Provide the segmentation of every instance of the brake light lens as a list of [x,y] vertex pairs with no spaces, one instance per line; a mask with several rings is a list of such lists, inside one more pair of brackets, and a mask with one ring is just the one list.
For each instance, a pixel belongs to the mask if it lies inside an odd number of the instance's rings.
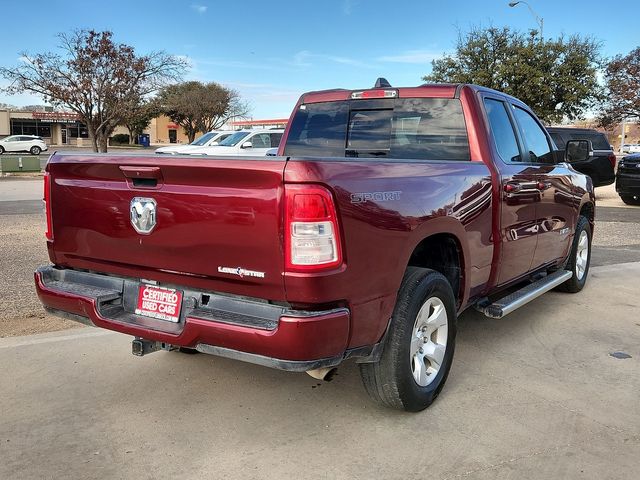
[[330,192],[321,185],[285,185],[285,262],[287,271],[299,271],[303,272],[324,270],[337,267],[342,264],[342,256],[339,229],[334,201]]
[[353,99],[359,99],[382,98],[396,98],[398,93],[397,90],[366,90],[364,91],[353,92],[350,97]]
[[46,221],[46,229],[45,236],[48,241],[52,241],[53,239],[52,223],[51,208],[51,194],[50,175],[47,171],[44,175],[44,192],[43,197],[45,209]]
[[610,153],[612,154],[609,154],[608,158],[613,168],[615,169],[616,165],[616,157],[614,153]]

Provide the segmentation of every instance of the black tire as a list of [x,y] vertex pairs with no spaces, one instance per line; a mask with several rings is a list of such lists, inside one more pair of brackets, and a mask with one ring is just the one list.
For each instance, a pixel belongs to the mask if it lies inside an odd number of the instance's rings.
[[32,146],[34,147],[31,147],[30,152],[33,155],[39,155],[41,152],[42,151],[40,147],[36,146]]
[[[398,409],[415,412],[427,408],[436,398],[444,386],[453,360],[456,330],[456,312],[454,295],[450,284],[443,275],[433,270],[414,267],[407,267],[399,292],[380,360],[375,363],[360,363],[361,376],[366,390],[372,399],[383,405]],[[417,316],[423,304],[434,297],[440,300],[444,306],[447,317],[447,334],[445,350],[442,363],[435,376],[427,386],[420,386],[414,378],[410,348]]]
[[621,198],[624,203],[628,205],[640,205],[640,196],[626,195],[620,195]]
[[[576,293],[582,290],[586,283],[589,271],[591,254],[592,233],[590,224],[587,218],[583,216],[579,216],[573,241],[569,257],[564,268],[573,272],[573,277],[557,287],[557,290],[570,293]],[[581,277],[578,273],[577,258],[580,238],[583,231],[586,232],[588,240],[588,247],[586,263],[586,267]]]
[[5,150],[1,145],[0,147],[0,155],[2,155],[5,151]]

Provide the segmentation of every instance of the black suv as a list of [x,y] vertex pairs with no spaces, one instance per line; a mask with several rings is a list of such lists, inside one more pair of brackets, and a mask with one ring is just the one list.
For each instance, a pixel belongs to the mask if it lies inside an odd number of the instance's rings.
[[616,157],[611,146],[603,133],[590,129],[584,129],[565,127],[548,127],[547,130],[561,152],[563,156],[566,144],[569,140],[587,140],[591,141],[593,148],[593,153],[587,160],[576,162],[571,162],[571,166],[576,170],[591,177],[594,187],[609,185],[615,181],[615,171]]
[[624,157],[620,160],[616,178],[616,190],[620,196],[624,203],[631,205],[640,205],[640,153],[635,153]]

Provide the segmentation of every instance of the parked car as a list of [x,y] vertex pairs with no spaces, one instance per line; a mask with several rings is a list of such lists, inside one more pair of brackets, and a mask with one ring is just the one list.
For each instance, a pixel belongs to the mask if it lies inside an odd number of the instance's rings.
[[0,139],[0,154],[7,152],[28,152],[34,155],[38,155],[43,151],[47,151],[48,147],[42,138],[38,136],[24,135],[13,135]]
[[[472,306],[491,318],[501,318],[552,288],[578,293],[585,285],[589,270],[595,199],[591,179],[558,160],[552,140],[532,111],[523,102],[497,91],[473,85],[430,85],[395,89],[380,79],[372,89],[319,91],[302,95],[276,156],[253,157],[250,162],[219,154],[210,159],[174,157],[58,153],[49,160],[44,178],[47,245],[51,263],[35,271],[36,292],[49,313],[134,336],[132,353],[142,356],[158,350],[186,349],[325,378],[345,359],[356,358],[366,390],[378,403],[415,412],[431,404],[444,386],[453,361],[457,315]],[[255,138],[266,134],[265,143],[277,144],[279,131],[241,131],[226,140],[253,151]],[[588,158],[590,141],[578,140],[567,144],[576,161]]]
[[621,149],[621,153],[639,153],[640,151],[640,144],[624,144]]
[[201,147],[192,149],[185,153],[192,155],[228,155],[251,156],[266,156],[267,152],[274,147],[278,147],[284,131],[283,129],[249,129],[237,131],[214,147]]
[[640,153],[635,153],[624,157],[620,160],[616,176],[616,191],[620,196],[624,203],[631,205],[640,205]]
[[583,161],[571,161],[571,166],[580,172],[590,176],[595,187],[603,186],[612,184],[615,180],[615,174],[616,156],[607,138],[603,133],[590,129],[584,129],[565,127],[548,127],[547,129],[559,149],[563,155],[567,141],[575,140],[586,140],[591,141],[593,148],[593,154]]
[[233,131],[211,131],[206,133],[189,144],[185,145],[174,145],[162,147],[155,150],[155,154],[181,154],[186,153],[190,150],[196,149],[200,147],[210,146],[214,146],[234,133]]

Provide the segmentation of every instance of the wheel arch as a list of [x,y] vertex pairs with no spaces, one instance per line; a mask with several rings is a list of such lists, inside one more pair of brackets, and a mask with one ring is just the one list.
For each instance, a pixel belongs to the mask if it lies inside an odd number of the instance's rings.
[[579,211],[579,215],[584,216],[587,218],[591,227],[592,232],[595,224],[595,203],[587,198],[582,204]]
[[469,251],[464,226],[456,220],[450,217],[441,217],[436,219],[429,220],[423,227],[415,232],[414,239],[406,255],[405,268],[412,266],[432,269],[441,273],[445,276],[451,285],[453,290],[458,310],[467,302],[469,291],[468,279],[469,257]]

